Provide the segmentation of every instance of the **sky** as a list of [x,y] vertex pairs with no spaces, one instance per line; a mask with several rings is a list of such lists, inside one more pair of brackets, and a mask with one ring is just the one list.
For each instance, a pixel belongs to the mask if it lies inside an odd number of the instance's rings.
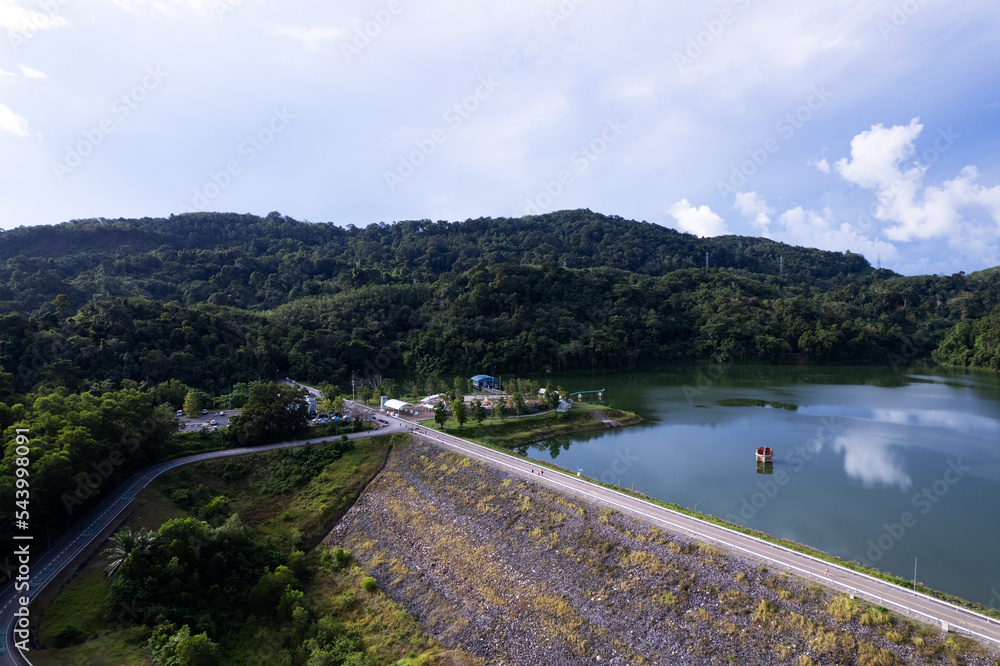
[[155,217],[200,210],[283,214],[302,220],[362,226],[377,222],[512,217],[580,207],[707,236],[730,234],[763,236],[787,243],[862,254],[871,262],[904,274],[971,272],[1000,264],[1000,15],[994,0],[828,0],[824,2],[733,0],[664,3],[587,0],[423,0],[286,0],[0,0],[0,229],[90,218]]

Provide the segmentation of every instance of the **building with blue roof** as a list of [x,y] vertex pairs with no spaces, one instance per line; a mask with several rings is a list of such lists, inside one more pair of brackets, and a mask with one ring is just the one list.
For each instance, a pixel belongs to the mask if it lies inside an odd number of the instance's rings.
[[475,389],[497,389],[501,386],[499,380],[490,376],[481,374],[470,378]]

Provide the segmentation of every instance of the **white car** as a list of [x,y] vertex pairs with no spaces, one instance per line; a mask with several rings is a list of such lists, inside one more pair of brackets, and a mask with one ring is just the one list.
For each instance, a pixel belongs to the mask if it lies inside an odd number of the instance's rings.
[[214,426],[217,425],[217,421],[213,419],[213,420],[210,421],[210,424]]

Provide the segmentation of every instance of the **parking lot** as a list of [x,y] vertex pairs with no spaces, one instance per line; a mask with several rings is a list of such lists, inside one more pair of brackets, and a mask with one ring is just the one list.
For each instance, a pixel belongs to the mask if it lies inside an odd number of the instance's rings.
[[232,416],[240,414],[242,410],[219,410],[215,411],[211,411],[193,418],[182,415],[178,416],[181,432],[194,431],[200,429],[207,429],[214,430],[228,425]]

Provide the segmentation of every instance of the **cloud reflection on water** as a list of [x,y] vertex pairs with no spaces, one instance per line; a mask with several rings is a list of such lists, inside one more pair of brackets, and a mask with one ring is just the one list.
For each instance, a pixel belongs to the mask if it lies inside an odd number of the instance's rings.
[[890,442],[878,439],[877,436],[862,436],[858,434],[841,434],[834,439],[833,448],[836,453],[844,453],[844,470],[848,476],[861,482],[865,488],[880,486],[897,486],[905,493],[912,485],[912,478],[903,468],[903,459],[892,447]]

